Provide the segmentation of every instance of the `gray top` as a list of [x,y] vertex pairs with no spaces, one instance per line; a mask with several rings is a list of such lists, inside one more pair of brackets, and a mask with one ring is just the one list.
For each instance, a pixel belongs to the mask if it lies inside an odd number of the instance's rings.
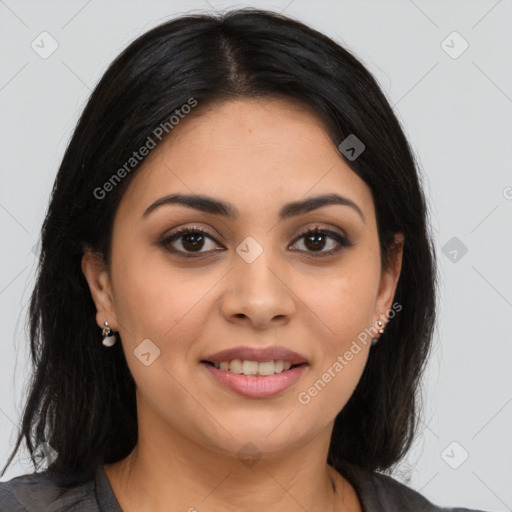
[[[0,512],[63,512],[67,511],[80,512],[122,512],[113,492],[103,466],[98,466],[93,474],[84,472],[70,472],[63,475],[51,474],[47,472],[28,474],[17,477],[5,482],[0,482]],[[434,505],[420,494],[394,479],[386,475],[374,472],[368,476],[356,467],[348,465],[342,474],[353,485],[360,499],[363,512],[484,512],[476,510],[463,508],[441,508]]]

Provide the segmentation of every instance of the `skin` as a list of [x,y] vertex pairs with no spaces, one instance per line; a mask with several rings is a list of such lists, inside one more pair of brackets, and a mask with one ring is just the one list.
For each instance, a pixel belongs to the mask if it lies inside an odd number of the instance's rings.
[[[167,139],[148,156],[123,195],[114,222],[110,273],[99,257],[86,249],[81,265],[97,309],[98,327],[105,321],[118,333],[132,374],[137,385],[138,445],[126,459],[104,467],[115,494],[124,512],[158,510],[209,511],[361,511],[360,502],[351,484],[325,462],[335,417],[346,404],[362,375],[371,348],[368,342],[338,374],[305,406],[296,398],[324,374],[365,328],[373,327],[391,307],[401,265],[403,236],[396,234],[398,248],[388,269],[382,269],[373,199],[370,189],[347,165],[319,119],[302,106],[282,99],[233,100],[201,109],[182,120]],[[302,354],[310,362],[306,371],[292,388],[273,398],[246,398],[219,385],[200,363],[208,354],[241,345],[256,347],[281,345]],[[144,210],[158,199],[172,193],[203,194],[232,203],[241,212],[235,220],[206,213],[181,205],[164,205],[143,218]],[[201,258],[185,258],[168,251],[158,243],[177,226],[205,228],[213,239],[204,238]],[[335,191],[357,203],[365,219],[349,206],[330,205],[279,222],[278,211],[286,203]],[[305,229],[316,227],[329,229],[346,236],[352,244],[327,257],[314,257],[341,246],[329,237],[315,249],[303,238],[295,240]],[[235,250],[247,236],[253,237],[264,251],[253,263],[247,263]],[[146,367],[133,352],[147,338],[160,349],[160,356]],[[237,453],[249,441],[257,448],[260,458],[250,467]],[[192,252],[189,238],[180,238],[169,244],[182,253]]]

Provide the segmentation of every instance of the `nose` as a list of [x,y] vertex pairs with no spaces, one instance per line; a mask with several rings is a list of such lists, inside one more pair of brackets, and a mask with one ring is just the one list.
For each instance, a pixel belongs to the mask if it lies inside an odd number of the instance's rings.
[[280,325],[284,325],[290,321],[296,309],[295,296],[292,290],[293,286],[290,280],[289,273],[284,272],[280,266],[276,264],[276,260],[267,256],[270,251],[264,251],[253,263],[248,263],[236,255],[233,268],[226,277],[226,291],[223,295],[222,306],[222,313],[227,321],[244,325],[248,324],[257,329],[263,329]]

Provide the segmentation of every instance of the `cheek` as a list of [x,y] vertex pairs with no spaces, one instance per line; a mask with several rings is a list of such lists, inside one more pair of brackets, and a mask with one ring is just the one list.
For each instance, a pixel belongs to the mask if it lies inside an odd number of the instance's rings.
[[320,424],[326,424],[334,420],[338,413],[343,409],[353,393],[362,374],[368,358],[368,347],[360,343],[358,349],[349,350],[350,360],[346,359],[347,351],[342,351],[331,359],[327,360],[324,366],[314,372],[301,388],[297,390],[297,400],[300,414]]
[[131,344],[148,337],[158,344],[164,344],[186,325],[200,325],[202,317],[197,313],[201,308],[197,308],[207,291],[215,285],[215,276],[205,273],[199,278],[191,279],[192,270],[187,271],[173,266],[160,257],[149,260],[141,255],[132,254],[129,259],[115,258],[113,253],[113,269],[114,297],[116,316],[122,330],[127,331],[123,340]]
[[360,252],[353,257],[347,258],[337,272],[332,272],[324,279],[309,279],[304,281],[302,294],[308,307],[315,313],[317,344],[317,359],[310,369],[310,373],[304,384],[297,392],[298,403],[304,407],[303,414],[309,417],[319,416],[323,421],[332,420],[346,404],[358,383],[366,365],[371,344],[371,333],[364,330],[372,327],[379,281],[379,261],[369,251],[365,257]]
[[322,344],[328,353],[330,347],[341,349],[346,342],[356,337],[359,332],[372,324],[378,293],[380,268],[378,259],[368,251],[367,255],[359,251],[346,256],[338,267],[315,275],[302,276],[298,277],[295,290],[297,294],[310,310],[314,313],[313,318],[321,326]]
[[301,414],[310,419],[315,418],[315,422],[325,423],[333,420],[346,404],[356,387],[364,370],[370,350],[372,336],[364,331],[372,325],[378,281],[378,274],[371,266],[363,267],[355,266],[344,272],[331,275],[328,281],[308,285],[308,306],[318,314],[319,319],[315,331],[317,338],[317,357],[304,384],[297,391],[296,395]]
[[[188,368],[184,364],[195,339],[199,338],[205,321],[209,317],[205,312],[205,293],[214,286],[217,279],[207,274],[194,279],[183,269],[175,268],[159,258],[153,258],[150,263],[145,257],[133,254],[127,259],[116,257],[113,251],[112,266],[112,277],[114,288],[115,311],[123,344],[123,348],[130,371],[137,385],[138,392],[153,409],[158,411],[170,421],[176,404],[184,401],[183,389],[180,383],[186,381]],[[120,249],[117,254],[123,254]]]

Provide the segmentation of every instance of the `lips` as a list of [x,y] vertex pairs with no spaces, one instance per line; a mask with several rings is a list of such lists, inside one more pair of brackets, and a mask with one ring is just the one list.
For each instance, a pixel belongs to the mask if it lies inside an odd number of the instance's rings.
[[207,356],[200,362],[212,363],[212,364],[235,360],[236,359],[241,360],[261,362],[280,360],[290,362],[292,366],[308,363],[307,359],[296,352],[281,346],[277,346],[256,348],[241,346],[220,351]]

